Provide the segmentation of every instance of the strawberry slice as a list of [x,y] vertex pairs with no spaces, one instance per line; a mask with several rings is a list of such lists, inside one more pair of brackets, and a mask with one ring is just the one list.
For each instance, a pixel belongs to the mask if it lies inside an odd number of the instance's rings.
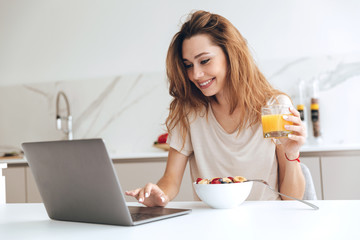
[[213,184],[221,184],[220,178],[213,178],[210,183]]
[[161,134],[158,138],[156,143],[161,144],[162,144],[166,143],[168,135],[168,133],[164,133],[166,134]]
[[197,184],[202,180],[204,179],[201,178],[197,178],[196,182]]

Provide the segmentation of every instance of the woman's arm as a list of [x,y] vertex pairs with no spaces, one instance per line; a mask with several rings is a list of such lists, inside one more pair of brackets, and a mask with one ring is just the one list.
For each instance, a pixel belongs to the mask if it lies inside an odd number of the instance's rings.
[[155,206],[164,206],[170,201],[175,198],[179,191],[186,166],[188,157],[182,154],[176,150],[170,147],[167,163],[165,172],[162,178],[158,182],[157,184],[150,183],[146,184],[143,188],[139,188],[131,191],[127,191],[126,194],[127,195],[135,197],[139,202],[145,205],[150,207]]
[[172,148],[170,148],[169,153],[169,155],[165,172],[162,178],[159,180],[157,184],[163,191],[167,195],[168,201],[170,201],[176,197],[179,191],[186,166],[188,158],[188,157],[182,154],[176,150]]
[[[285,128],[292,131],[292,134],[289,134],[288,138],[280,139],[281,144],[277,145],[276,150],[277,157],[279,166],[279,189],[281,193],[294,197],[302,199],[305,189],[305,180],[302,172],[301,167],[298,161],[288,161],[299,158],[299,153],[300,147],[304,144],[306,136],[305,126],[303,124],[300,118],[300,115],[298,111],[291,107],[290,111],[293,115],[287,117],[287,121],[293,122],[293,125],[286,125]],[[288,198],[282,197],[283,200],[289,200]]]
[[[279,191],[284,194],[297,198],[302,199],[304,194],[305,188],[305,180],[299,162],[295,161],[288,161],[285,156],[286,155],[290,159],[296,159],[299,155],[299,153],[290,154],[286,154],[284,147],[281,144],[276,146],[276,151],[279,167]],[[284,197],[280,197],[284,200],[291,200],[291,199]]]

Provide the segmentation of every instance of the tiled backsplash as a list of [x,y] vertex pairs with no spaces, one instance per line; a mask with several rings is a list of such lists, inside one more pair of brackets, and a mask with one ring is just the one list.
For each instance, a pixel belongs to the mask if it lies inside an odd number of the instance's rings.
[[[64,81],[49,83],[41,83],[0,87],[0,151],[6,151],[19,150],[21,142],[65,139],[66,135],[56,129],[56,116],[55,110],[56,96],[59,91],[64,91],[69,99],[73,121],[73,133],[75,139],[100,137],[104,138],[111,154],[155,152],[162,151],[152,146],[158,135],[165,131],[164,122],[167,116],[170,99],[165,73],[144,73],[142,74],[126,75],[90,80]],[[298,85],[301,80],[305,81],[306,85],[310,86],[314,78],[322,74],[320,82],[320,104],[321,124],[324,143],[335,144],[360,143],[360,112],[358,106],[360,99],[360,53],[346,56],[332,56],[284,60],[274,60],[261,63],[260,68],[274,86],[288,93],[293,98],[295,106],[298,102]],[[306,93],[306,104],[309,110],[310,100],[310,94]],[[61,101],[61,111],[64,112],[65,104]],[[311,136],[308,143],[312,142]]]

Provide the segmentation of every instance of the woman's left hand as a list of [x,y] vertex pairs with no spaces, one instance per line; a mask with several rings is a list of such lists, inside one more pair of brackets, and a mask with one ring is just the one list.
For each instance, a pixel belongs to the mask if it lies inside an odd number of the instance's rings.
[[297,110],[292,107],[288,108],[292,114],[293,115],[285,115],[283,116],[286,121],[293,122],[293,125],[285,125],[285,129],[292,131],[292,133],[288,135],[288,138],[280,138],[279,140],[283,146],[286,154],[298,154],[301,146],[305,143],[306,135],[306,130],[305,126],[301,120],[300,118],[300,114]]

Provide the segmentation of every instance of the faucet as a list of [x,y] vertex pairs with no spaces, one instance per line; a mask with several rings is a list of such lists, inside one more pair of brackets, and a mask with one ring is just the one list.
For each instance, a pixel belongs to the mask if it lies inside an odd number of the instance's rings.
[[[56,125],[57,129],[62,131],[67,135],[67,139],[70,140],[74,139],[73,138],[72,127],[72,117],[70,111],[70,107],[69,102],[67,97],[63,91],[59,91],[57,95],[56,104]],[[66,104],[67,115],[65,116],[60,116],[60,109],[59,107],[60,99],[61,95],[64,99]],[[67,121],[66,122],[66,126],[67,127],[63,128],[63,120]]]

